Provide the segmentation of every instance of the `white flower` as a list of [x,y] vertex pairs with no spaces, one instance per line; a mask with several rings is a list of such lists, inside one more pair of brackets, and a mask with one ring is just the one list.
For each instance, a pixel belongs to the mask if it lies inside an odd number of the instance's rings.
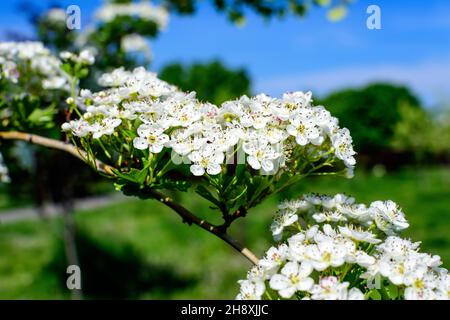
[[352,288],[348,291],[348,295],[347,300],[364,300],[364,294],[357,288]]
[[373,214],[373,210],[370,210],[372,209],[366,207],[366,205],[362,204],[338,204],[337,207],[341,213],[348,217],[348,218],[356,220],[360,222],[369,222],[372,218]]
[[241,280],[237,282],[240,284],[240,292],[235,299],[240,300],[260,300],[265,291],[265,286],[263,282],[255,282],[247,280]]
[[247,279],[254,282],[263,282],[271,276],[271,275],[268,274],[266,269],[259,265],[255,265],[248,271],[247,275]]
[[373,265],[376,263],[376,259],[368,254],[364,251],[360,250],[352,252],[351,251],[347,254],[346,259],[347,262],[351,263],[355,263],[363,267],[368,267]]
[[27,78],[26,82],[33,81],[33,87],[51,90],[55,89],[60,90],[69,91],[69,77],[61,68],[61,61],[39,42],[24,41],[26,42],[0,42],[0,78],[4,77],[10,82],[14,84],[19,91],[27,90],[28,88],[23,88],[19,80],[22,75],[26,74]]
[[113,21],[116,17],[121,16],[127,16],[136,17],[153,22],[160,28],[164,28],[167,24],[168,20],[168,12],[164,7],[160,6],[157,7],[152,5],[149,1],[141,1],[140,2],[120,3],[107,3],[102,6],[97,10],[95,14],[97,19],[103,22],[108,22]]
[[142,36],[138,34],[128,34],[130,35],[125,35],[121,40],[121,48],[126,52],[141,52],[147,56],[147,58],[151,58],[151,52],[149,44],[148,44],[146,39]]
[[403,213],[396,203],[392,201],[388,200],[389,201],[376,201],[371,204],[370,207],[374,212],[374,219],[376,224],[378,228],[384,232],[389,235],[394,235],[395,233],[405,229],[409,227],[409,225],[405,218]]
[[164,129],[159,126],[155,125],[151,125],[141,124],[137,131],[140,137],[134,138],[133,143],[134,147],[137,149],[143,150],[148,148],[151,153],[157,153],[161,152],[165,145],[169,140],[169,136],[164,133]]
[[333,241],[329,239],[322,239],[322,240],[313,245],[308,245],[306,249],[306,255],[310,258],[310,262],[315,270],[322,271],[331,266],[334,267],[338,267],[345,263],[345,258],[348,252],[346,247],[341,243]]
[[317,223],[328,222],[334,222],[347,221],[347,219],[341,212],[337,211],[329,211],[327,212],[323,212],[313,213],[312,217]]
[[290,120],[290,124],[285,128],[290,135],[295,137],[296,141],[299,145],[304,146],[309,143],[314,142],[319,138],[320,134],[319,128],[317,126],[312,120],[306,119],[307,120],[297,117]]
[[67,78],[63,77],[51,77],[53,78],[44,79],[42,83],[43,88],[46,89],[64,89],[67,85]]
[[[299,231],[289,227],[285,232],[289,235],[286,240],[276,248],[270,248],[258,267],[251,270],[247,277],[262,282],[269,280],[269,287],[277,291],[280,298],[291,298],[296,292],[299,299],[311,299],[363,300],[370,289],[369,283],[377,285],[377,281],[389,281],[391,285],[398,287],[399,298],[419,300],[417,299],[449,299],[450,277],[447,270],[441,267],[442,262],[439,256],[419,252],[420,243],[394,236],[385,237],[378,232],[371,232],[376,226],[371,219],[375,216],[377,210],[394,211],[394,214],[388,212],[388,217],[393,216],[398,220],[398,216],[404,217],[399,208],[392,202],[376,202],[369,208],[362,204],[357,204],[354,199],[341,194],[332,197],[313,194],[308,194],[297,200],[283,201],[279,206],[279,211],[271,230],[282,233],[284,221],[289,225],[300,219]],[[315,224],[314,215],[323,214],[328,217],[330,210],[337,211],[336,216],[343,214],[349,218],[346,222],[336,219],[329,224],[324,221]],[[319,284],[310,283],[312,271],[319,279]],[[367,280],[367,286],[360,290],[363,278]],[[306,272],[299,272],[297,268],[305,268]]]
[[429,273],[426,267],[422,265],[417,268],[412,272],[406,275],[404,279],[404,283],[407,287],[405,290],[405,300],[430,300],[435,299],[435,294],[434,290],[439,284],[437,276],[431,273]]
[[296,233],[298,234],[294,235],[287,240],[288,244],[288,256],[290,260],[295,261],[301,262],[305,261],[308,262],[310,258],[309,257],[306,252],[306,250],[307,246],[305,241],[306,239],[310,239],[312,237],[308,238],[304,233]]
[[346,206],[351,205],[355,202],[355,198],[346,196],[347,195],[341,194],[336,194],[333,198],[329,197],[330,198],[324,198],[322,201],[322,206],[328,209],[338,208],[338,209],[342,206]]
[[306,92],[306,93],[299,91],[295,92],[287,93],[283,94],[283,103],[287,104],[292,111],[295,111],[301,108],[305,108],[310,106],[312,96],[312,92],[310,91]]
[[303,199],[313,205],[321,205],[324,203],[332,200],[332,197],[330,197],[325,195],[311,194],[305,194],[303,197]]
[[282,236],[282,233],[285,227],[289,226],[296,222],[298,219],[298,217],[296,213],[288,210],[280,210],[276,216],[275,217],[273,222],[270,227],[273,236],[276,241],[280,240]]
[[281,210],[287,210],[295,212],[299,211],[302,212],[307,210],[311,208],[311,204],[307,201],[302,199],[297,199],[299,200],[286,200],[282,202],[277,207]]
[[287,256],[288,248],[285,244],[281,244],[278,248],[272,247],[268,250],[264,258],[259,261],[258,265],[264,269],[262,270],[266,270],[266,273],[272,274],[278,271],[278,267],[283,263],[285,262]]
[[361,227],[355,227],[352,225],[349,225],[345,226],[338,226],[340,233],[345,236],[349,238],[358,242],[365,242],[375,244],[379,243],[382,241],[380,239],[376,239],[376,235],[368,231],[364,231]]
[[85,137],[90,132],[91,128],[90,124],[86,121],[82,119],[78,120],[73,120],[68,123],[66,123],[62,124],[62,130],[66,132],[71,131],[75,136],[80,137]]
[[44,17],[49,20],[53,22],[60,23],[65,23],[66,21],[66,11],[60,8],[52,8],[45,13]]
[[[312,295],[310,299],[317,300],[346,300],[348,295],[347,288],[350,284],[348,282],[340,283],[337,277],[332,276],[321,278],[319,284],[312,287],[310,291]],[[355,295],[355,293],[352,293],[353,298]]]
[[195,162],[190,167],[190,172],[196,176],[201,176],[205,173],[205,169],[208,174],[213,175],[219,174],[221,171],[221,165],[224,160],[224,155],[222,152],[218,152],[211,146],[206,146],[198,151],[194,151],[188,155],[189,160]]
[[114,131],[116,127],[117,127],[121,124],[122,120],[121,119],[113,118],[105,118],[100,122],[102,123],[94,123],[90,128],[90,130],[93,134],[93,138],[96,139],[100,138],[104,135],[109,135],[113,134]]
[[79,60],[81,63],[90,65],[94,64],[95,60],[95,56],[93,51],[88,49],[83,49],[79,54]]
[[307,263],[288,262],[281,270],[281,274],[277,274],[273,275],[269,282],[270,287],[275,290],[284,298],[289,298],[293,296],[297,291],[308,291],[312,287],[314,282],[312,278],[309,277],[312,271],[312,267]]
[[332,144],[335,150],[335,155],[340,159],[344,161],[347,166],[353,166],[356,162],[354,157],[355,151],[353,150],[352,141],[349,130],[345,128],[338,130],[338,133],[333,134],[331,138]]
[[274,165],[273,160],[278,159],[279,155],[272,146],[263,140],[251,140],[244,143],[243,149],[248,156],[247,159],[248,164],[254,169],[257,170],[261,169],[266,172],[269,172],[274,169]]

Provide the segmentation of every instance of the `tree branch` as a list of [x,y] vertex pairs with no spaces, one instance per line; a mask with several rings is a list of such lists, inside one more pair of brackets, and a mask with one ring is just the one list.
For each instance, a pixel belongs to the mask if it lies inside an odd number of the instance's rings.
[[205,220],[201,219],[182,206],[160,192],[154,189],[151,189],[150,192],[154,197],[162,203],[169,207],[179,214],[182,218],[184,222],[190,224],[188,225],[194,224],[211,233],[220,238],[231,246],[238,251],[254,264],[256,265],[259,261],[257,257],[249,250],[239,242],[228,234],[221,228],[212,224]]
[[[254,264],[256,265],[259,260],[252,252],[239,242],[228,234],[226,232],[226,228],[222,228],[214,225],[198,217],[182,206],[160,192],[152,188],[150,192],[153,197],[176,212],[180,216],[181,216],[184,222],[190,225],[194,224],[220,238],[243,255]],[[73,145],[57,140],[47,138],[37,135],[15,131],[0,131],[0,139],[9,140],[22,140],[31,143],[66,152],[80,159],[85,162],[88,162],[88,156],[86,152],[77,148]],[[114,168],[104,163],[97,159],[95,159],[95,163],[97,170],[110,176],[114,177]]]
[[[21,140],[26,141],[30,143],[39,145],[54,149],[60,150],[68,153],[78,158],[87,163],[89,158],[86,152],[75,147],[74,145],[57,140],[44,137],[38,135],[15,131],[0,131],[0,139],[9,140]],[[95,159],[95,163],[97,170],[110,176],[115,176],[113,170],[114,168],[104,163],[97,159]]]

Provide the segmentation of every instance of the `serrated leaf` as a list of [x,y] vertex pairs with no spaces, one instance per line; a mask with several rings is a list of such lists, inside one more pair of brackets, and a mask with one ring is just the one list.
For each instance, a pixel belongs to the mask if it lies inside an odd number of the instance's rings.
[[215,198],[212,194],[205,186],[200,185],[195,189],[196,193],[200,195],[200,196],[214,204],[219,208],[221,208],[223,205],[219,200]]
[[53,118],[57,111],[56,111],[54,107],[50,106],[51,107],[43,108],[45,109],[36,108],[28,115],[27,120],[32,124],[35,126],[52,126],[53,124]]
[[127,181],[135,183],[141,185],[144,183],[146,178],[148,174],[148,167],[146,167],[141,170],[136,169],[134,168],[130,169],[130,171],[124,173],[117,170],[116,169],[114,173],[120,178]]

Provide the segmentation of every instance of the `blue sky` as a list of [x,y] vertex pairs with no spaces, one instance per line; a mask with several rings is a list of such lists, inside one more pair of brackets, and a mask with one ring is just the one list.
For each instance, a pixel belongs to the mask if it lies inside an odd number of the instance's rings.
[[[360,86],[373,81],[389,81],[408,85],[429,106],[450,101],[450,0],[371,1],[359,0],[350,6],[347,18],[337,23],[331,23],[326,18],[324,10],[315,9],[302,19],[292,17],[282,20],[267,21],[250,13],[244,27],[238,27],[229,23],[223,15],[219,15],[208,4],[203,4],[196,15],[187,17],[172,16],[166,30],[151,44],[155,58],[152,67],[156,72],[166,63],[174,61],[192,62],[219,58],[232,67],[245,67],[253,77],[255,93],[263,92],[275,95],[294,90],[311,90],[319,95],[347,86]],[[5,30],[17,30],[31,35],[32,30],[23,14],[16,9],[19,1],[0,2],[0,37],[4,37]],[[64,5],[77,4],[81,7],[83,26],[87,25],[100,1],[64,0],[57,2]],[[382,30],[369,30],[366,26],[366,7],[375,3],[381,8]]]

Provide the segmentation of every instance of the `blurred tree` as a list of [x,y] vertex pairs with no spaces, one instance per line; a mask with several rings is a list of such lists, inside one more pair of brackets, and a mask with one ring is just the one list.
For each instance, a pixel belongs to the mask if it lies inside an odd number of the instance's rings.
[[206,64],[196,63],[190,66],[184,66],[178,63],[169,64],[163,68],[159,74],[160,78],[168,82],[176,85],[184,91],[196,91],[198,98],[205,101],[209,101],[216,104],[220,104],[224,101],[238,97],[245,94],[250,95],[251,81],[247,73],[244,69],[233,70],[226,67],[221,62],[216,60]]
[[450,155],[450,116],[443,110],[439,110],[434,114],[418,108],[413,107],[408,104],[401,104],[399,110],[401,119],[394,128],[394,135],[391,144],[394,149],[402,152],[407,151],[413,151],[417,161],[424,161],[431,162],[427,160],[441,161]]
[[395,129],[397,125],[401,120],[402,114],[400,110],[402,105],[407,105],[411,108],[420,110],[421,109],[419,100],[412,94],[408,88],[385,83],[378,83],[369,85],[361,89],[347,89],[330,94],[319,102],[327,106],[331,113],[339,119],[341,125],[348,128],[352,133],[355,145],[355,149],[359,152],[367,154],[375,154],[380,151],[390,148]]
[[[236,23],[241,23],[245,21],[245,15],[252,11],[265,18],[278,17],[284,17],[290,14],[302,17],[313,7],[324,7],[328,9],[328,16],[330,20],[338,20],[344,17],[346,13],[346,7],[354,0],[288,0],[284,1],[252,0],[210,0],[210,3],[220,12],[225,13],[230,20]],[[201,1],[197,0],[165,0],[164,2],[171,11],[175,11],[182,14],[192,14],[196,12],[198,5]]]

